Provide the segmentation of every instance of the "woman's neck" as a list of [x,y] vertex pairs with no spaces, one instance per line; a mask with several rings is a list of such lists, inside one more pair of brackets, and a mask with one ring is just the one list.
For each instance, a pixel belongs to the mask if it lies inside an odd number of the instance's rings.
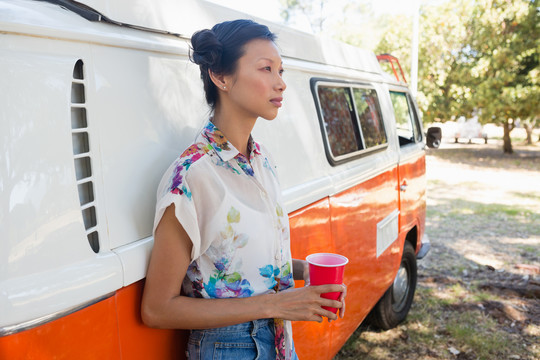
[[256,121],[256,118],[251,118],[244,116],[233,115],[233,112],[227,111],[218,105],[214,111],[213,122],[216,126],[225,136],[230,143],[249,160],[248,145],[249,138]]

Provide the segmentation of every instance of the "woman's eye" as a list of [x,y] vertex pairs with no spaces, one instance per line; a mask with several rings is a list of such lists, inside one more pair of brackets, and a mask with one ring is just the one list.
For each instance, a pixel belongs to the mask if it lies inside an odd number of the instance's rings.
[[281,75],[284,73],[284,69],[280,69],[279,72],[280,76]]
[[264,70],[269,71],[271,71],[271,67],[270,66],[266,66],[265,68],[264,66]]

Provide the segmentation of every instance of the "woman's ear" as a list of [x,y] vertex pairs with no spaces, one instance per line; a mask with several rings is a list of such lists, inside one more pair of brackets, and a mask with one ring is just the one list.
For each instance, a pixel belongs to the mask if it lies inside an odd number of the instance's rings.
[[217,74],[208,69],[208,71],[210,78],[217,88],[221,90],[226,91],[227,89],[227,83],[224,75],[220,74]]

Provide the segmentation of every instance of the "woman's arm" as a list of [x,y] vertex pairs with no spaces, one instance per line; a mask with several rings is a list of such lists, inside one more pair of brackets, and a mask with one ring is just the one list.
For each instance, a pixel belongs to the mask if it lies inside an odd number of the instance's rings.
[[174,205],[170,205],[166,210],[155,232],[154,245],[152,252],[143,295],[141,312],[143,321],[147,326],[159,328],[190,329],[200,329],[226,326],[264,318],[280,318],[288,320],[322,321],[324,317],[335,320],[337,316],[329,311],[322,309],[321,306],[341,308],[342,302],[321,298],[320,294],[327,292],[344,291],[343,285],[334,285],[312,286],[289,290],[278,293],[245,298],[223,299],[208,299],[192,298],[180,295],[181,286],[191,260],[192,243],[187,234],[175,216]]

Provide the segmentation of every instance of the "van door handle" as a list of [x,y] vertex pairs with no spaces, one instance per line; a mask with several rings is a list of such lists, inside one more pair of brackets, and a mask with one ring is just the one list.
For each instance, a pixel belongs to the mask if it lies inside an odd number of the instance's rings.
[[406,181],[404,181],[400,186],[400,190],[401,192],[405,192],[408,186]]

